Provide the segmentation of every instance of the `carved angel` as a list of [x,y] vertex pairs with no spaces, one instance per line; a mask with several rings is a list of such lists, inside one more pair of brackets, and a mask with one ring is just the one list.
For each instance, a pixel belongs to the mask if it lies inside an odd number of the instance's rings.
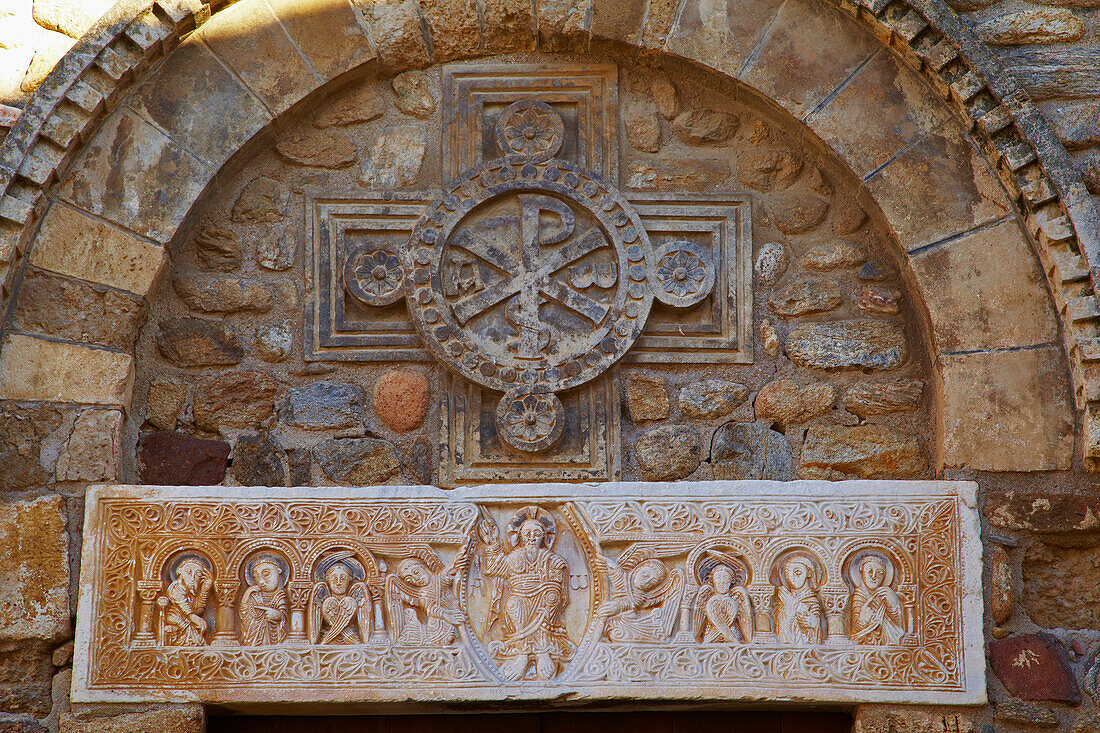
[[442,646],[452,644],[457,637],[457,628],[465,619],[465,615],[445,595],[445,589],[452,581],[456,572],[454,567],[441,572],[442,563],[434,555],[430,558],[435,568],[434,573],[423,560],[415,557],[406,558],[398,564],[397,572],[387,578],[385,594],[390,624],[391,639],[395,644],[417,646]]
[[159,601],[163,609],[162,639],[164,644],[171,646],[203,646],[206,642],[207,622],[203,615],[205,611],[213,581],[211,572],[201,561],[189,559],[181,563],[176,571],[176,578],[168,587],[165,594]]
[[893,576],[893,567],[887,558],[876,554],[870,554],[863,558],[858,567],[858,583],[852,591],[849,604],[850,620],[850,639],[857,644],[894,644],[900,642],[905,632],[902,607],[898,595],[890,586]]
[[743,585],[742,562],[734,556],[718,550],[709,550],[699,565],[699,577],[707,583],[701,587],[694,600],[692,611],[692,626],[695,638],[703,643],[739,643],[752,641],[755,631],[753,609],[750,596]]
[[605,619],[604,633],[609,640],[615,642],[659,642],[667,640],[671,636],[684,592],[684,577],[680,570],[670,570],[664,562],[632,548],[625,551],[616,561],[597,553],[599,569],[607,574],[611,585],[611,597],[596,610],[596,615]]
[[818,593],[820,582],[817,570],[812,560],[805,556],[796,554],[787,558],[780,569],[780,583],[776,589],[775,602],[775,632],[780,642],[801,645],[823,643],[827,629],[823,606]]
[[371,639],[371,621],[374,604],[378,601],[367,584],[355,578],[363,576],[363,569],[351,551],[342,551],[327,557],[323,566],[324,580],[315,584],[309,600],[309,638],[315,644],[361,644]]
[[277,644],[283,641],[287,635],[289,620],[289,606],[286,592],[281,586],[283,569],[277,561],[269,557],[260,557],[252,562],[250,569],[252,581],[241,600],[239,611],[242,643],[251,646]]

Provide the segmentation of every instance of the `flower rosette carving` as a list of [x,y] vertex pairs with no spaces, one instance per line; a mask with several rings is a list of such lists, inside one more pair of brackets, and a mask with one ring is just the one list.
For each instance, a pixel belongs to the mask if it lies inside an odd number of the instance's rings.
[[564,125],[560,114],[551,106],[543,102],[535,100],[520,100],[512,104],[501,113],[497,120],[495,130],[497,142],[500,149],[507,156],[519,156],[534,161],[543,161],[554,157],[562,147],[564,140]]
[[383,306],[396,302],[402,297],[405,274],[405,270],[397,255],[385,249],[359,248],[348,253],[344,270],[344,279],[347,290],[358,300],[368,305]]
[[653,275],[655,296],[662,303],[676,307],[691,307],[703,301],[714,288],[716,273],[712,255],[706,248],[687,240],[675,240],[664,244],[657,248]]
[[543,450],[555,444],[560,439],[564,429],[564,410],[559,399],[553,393],[525,393],[521,391],[513,391],[505,394],[498,404],[497,411],[497,421],[500,437],[508,444],[517,449],[528,451]]

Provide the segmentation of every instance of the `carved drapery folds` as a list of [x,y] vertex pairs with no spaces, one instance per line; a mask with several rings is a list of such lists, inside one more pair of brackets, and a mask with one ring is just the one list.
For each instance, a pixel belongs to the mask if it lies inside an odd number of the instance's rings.
[[441,491],[425,488],[373,490],[242,490],[238,497],[205,490],[103,487],[95,491],[88,515],[78,636],[83,653],[76,693],[79,700],[164,699],[181,690],[199,699],[227,703],[269,698],[274,689],[285,700],[465,700],[544,697],[566,687],[585,697],[790,697],[819,699],[976,702],[985,694],[980,646],[980,590],[971,484],[898,483],[890,496],[869,492],[869,484],[732,483],[522,487]]

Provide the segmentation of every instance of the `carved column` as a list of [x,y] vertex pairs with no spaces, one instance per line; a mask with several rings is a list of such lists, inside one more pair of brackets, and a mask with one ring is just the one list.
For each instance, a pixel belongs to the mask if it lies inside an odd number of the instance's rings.
[[289,645],[303,646],[308,644],[305,629],[305,614],[312,586],[309,582],[291,582],[288,586],[291,609],[290,629],[285,643]]
[[236,633],[236,623],[234,603],[239,587],[239,582],[235,580],[220,580],[215,582],[217,608],[216,613],[215,632],[211,645],[223,647],[228,646],[239,646],[239,639]]
[[137,627],[133,641],[135,647],[153,646],[156,642],[153,626],[155,611],[155,603],[157,595],[161,589],[161,583],[157,581],[142,580],[138,582],[138,598],[136,618],[137,622]]

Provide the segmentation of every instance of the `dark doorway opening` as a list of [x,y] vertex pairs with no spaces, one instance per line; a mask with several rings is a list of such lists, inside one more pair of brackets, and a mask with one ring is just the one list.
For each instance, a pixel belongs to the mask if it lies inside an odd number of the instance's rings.
[[849,733],[853,721],[844,713],[810,711],[788,712],[766,711],[686,711],[682,712],[564,712],[517,714],[419,715],[339,717],[280,717],[272,716],[212,717],[208,723],[207,733],[742,733]]

